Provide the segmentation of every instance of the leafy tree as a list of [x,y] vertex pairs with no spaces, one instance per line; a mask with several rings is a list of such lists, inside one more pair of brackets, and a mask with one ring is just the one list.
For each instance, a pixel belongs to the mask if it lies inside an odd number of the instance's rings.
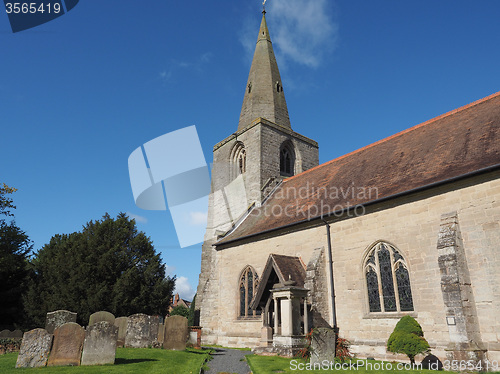
[[54,236],[49,243],[36,253],[32,261],[33,275],[28,294],[25,300],[25,308],[35,326],[43,326],[46,312],[61,309],[67,309],[78,313],[78,319],[81,324],[87,324],[90,314],[100,310],[106,310],[118,316],[126,316],[137,313],[164,315],[167,310],[175,283],[175,277],[165,276],[165,266],[156,252],[150,239],[142,232],[138,232],[134,220],[130,220],[124,213],[120,213],[115,220],[106,213],[101,220],[91,221],[84,226],[82,232]]
[[412,364],[416,363],[414,359],[417,354],[423,354],[429,352],[430,348],[429,344],[423,336],[423,331],[419,323],[411,316],[403,316],[396,325],[394,330],[389,339],[387,345],[387,350],[394,353],[403,353],[408,356]]
[[[28,272],[27,260],[32,248],[32,244],[25,232],[20,229],[13,220],[8,224],[3,217],[0,221],[0,325],[0,329],[16,327],[19,328],[23,323],[23,309],[22,298],[26,288]],[[3,183],[0,187],[0,214],[6,216],[13,216],[10,209],[14,209],[13,200],[7,196],[17,190]]]
[[176,305],[178,306],[173,307],[171,311],[170,312],[170,316],[177,315],[183,316],[184,317],[189,318],[189,316],[190,312],[188,308],[182,305]]

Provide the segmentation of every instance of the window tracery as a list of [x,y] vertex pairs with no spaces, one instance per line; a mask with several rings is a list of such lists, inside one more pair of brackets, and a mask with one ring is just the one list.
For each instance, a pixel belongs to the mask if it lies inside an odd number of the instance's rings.
[[247,317],[256,316],[258,313],[254,310],[250,309],[250,304],[255,294],[258,284],[259,279],[257,273],[251,266],[247,266],[243,271],[240,277],[239,284],[239,317]]
[[406,263],[400,252],[393,246],[385,242],[378,242],[370,251],[364,263],[364,271],[367,288],[369,312],[389,312],[414,311],[408,268]]

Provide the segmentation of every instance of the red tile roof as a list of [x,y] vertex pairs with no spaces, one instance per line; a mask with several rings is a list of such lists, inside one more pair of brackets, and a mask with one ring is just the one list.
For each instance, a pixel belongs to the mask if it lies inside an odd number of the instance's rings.
[[242,238],[296,223],[360,204],[364,204],[458,177],[500,164],[500,92],[447,113],[353,152],[318,166],[284,181],[261,207],[254,209],[246,219],[232,232],[216,244],[222,244]]
[[273,278],[269,279],[273,270],[276,274],[279,282],[284,286],[285,282],[290,280],[296,282],[292,285],[295,287],[304,288],[306,277],[306,269],[305,265],[299,257],[274,254],[270,254],[265,267],[262,273],[260,281],[253,299],[252,298],[251,308],[256,309],[259,305],[263,308],[270,294],[270,290],[274,284]]

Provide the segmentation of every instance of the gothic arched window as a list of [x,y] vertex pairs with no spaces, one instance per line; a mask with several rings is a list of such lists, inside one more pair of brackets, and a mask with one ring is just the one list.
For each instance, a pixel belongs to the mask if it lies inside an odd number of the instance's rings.
[[410,311],[414,311],[408,268],[404,259],[400,252],[393,246],[385,242],[379,242],[372,247],[367,256],[364,265],[364,271],[367,287],[369,310],[371,312],[389,312]]
[[257,315],[256,311],[249,308],[250,304],[255,293],[257,288],[259,279],[257,273],[251,266],[247,266],[241,274],[239,282],[239,317],[246,317],[255,316]]
[[288,144],[287,144],[281,148],[280,153],[280,175],[285,176],[290,176],[294,175],[294,169],[295,159],[293,151],[290,145]]
[[246,169],[246,153],[245,149],[242,149],[238,156],[238,160],[237,161],[239,173],[241,174],[245,173]]
[[244,174],[246,171],[246,151],[244,146],[242,142],[238,141],[233,148],[231,152],[231,160],[233,165],[232,170],[232,174],[233,178],[237,177],[240,174]]

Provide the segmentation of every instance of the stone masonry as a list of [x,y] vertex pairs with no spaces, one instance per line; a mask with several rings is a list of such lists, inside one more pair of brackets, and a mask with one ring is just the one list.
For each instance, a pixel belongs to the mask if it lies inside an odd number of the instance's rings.
[[441,288],[446,311],[447,324],[450,337],[450,343],[446,349],[449,360],[472,360],[476,362],[484,361],[484,354],[485,350],[482,343],[475,301],[462,237],[460,231],[457,211],[441,215],[441,222],[437,245],[439,255],[438,260],[441,276]]

